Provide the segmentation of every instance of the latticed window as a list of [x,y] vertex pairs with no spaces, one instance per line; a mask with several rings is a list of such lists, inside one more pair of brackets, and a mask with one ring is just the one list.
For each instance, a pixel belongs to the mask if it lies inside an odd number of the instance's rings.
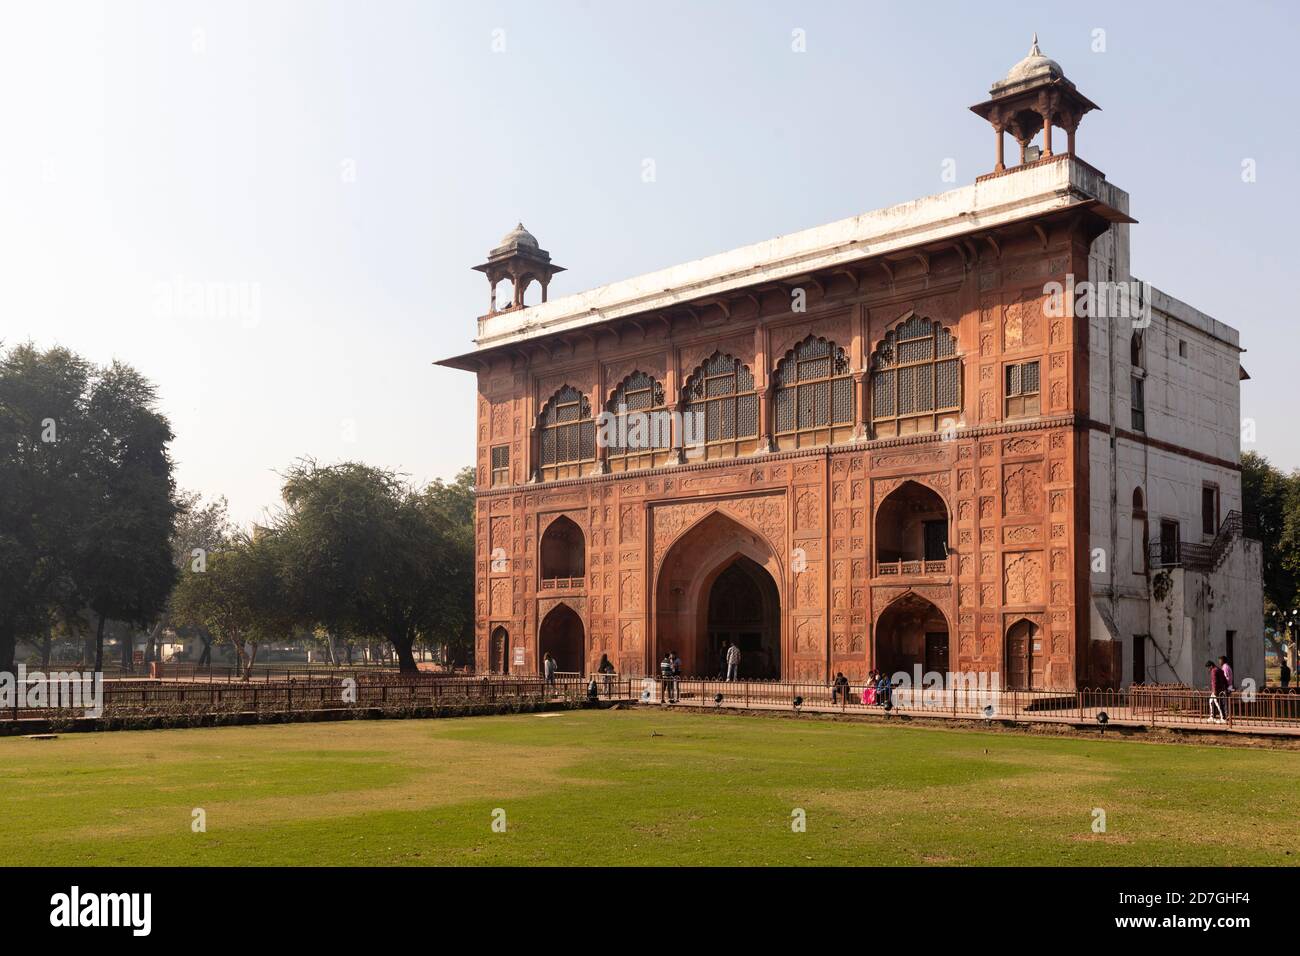
[[581,476],[583,463],[594,462],[596,457],[595,426],[588,401],[576,388],[566,385],[554,394],[544,407],[539,418],[540,430],[540,461],[543,480]]
[[854,424],[854,384],[845,350],[824,339],[810,336],[793,348],[779,364],[774,375],[774,402],[775,432],[781,442],[791,447],[831,443],[851,438]]
[[1005,418],[1033,417],[1040,413],[1040,385],[1039,362],[1035,361],[1007,365],[1005,369]]
[[504,445],[491,447],[491,485],[496,486],[509,484],[509,445]]
[[887,437],[940,430],[945,419],[960,416],[962,406],[961,361],[957,354],[956,339],[939,323],[913,315],[886,334],[872,358],[871,394],[873,431],[876,437]]
[[606,406],[608,424],[602,431],[606,445],[606,457],[610,471],[622,471],[668,464],[673,440],[670,415],[665,407],[664,386],[647,373],[636,371],[626,378],[614,392]]
[[701,440],[705,458],[726,458],[754,452],[758,443],[758,399],[752,372],[738,360],[729,355],[716,352],[695,370],[686,382],[683,430],[687,457],[699,453]]

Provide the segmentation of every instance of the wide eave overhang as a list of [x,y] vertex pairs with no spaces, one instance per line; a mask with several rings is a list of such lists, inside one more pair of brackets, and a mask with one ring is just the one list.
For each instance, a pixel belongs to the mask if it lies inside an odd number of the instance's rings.
[[610,321],[708,302],[751,287],[797,279],[821,270],[856,265],[905,252],[951,248],[957,240],[991,234],[998,230],[1041,219],[1076,216],[1093,217],[1099,232],[1111,223],[1135,223],[1128,213],[1128,194],[1108,183],[1100,172],[1075,157],[1059,156],[981,179],[972,185],[762,242],[530,307],[483,317],[475,350],[438,361],[438,365],[470,371],[481,369],[500,351],[558,334],[597,327]]

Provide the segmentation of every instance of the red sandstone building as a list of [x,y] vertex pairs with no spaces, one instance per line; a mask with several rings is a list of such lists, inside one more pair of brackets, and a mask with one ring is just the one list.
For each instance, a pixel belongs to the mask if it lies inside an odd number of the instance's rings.
[[[493,294],[472,352],[440,363],[476,372],[478,380],[477,654],[480,671],[534,673],[547,651],[568,671],[591,671],[605,654],[623,674],[648,674],[667,649],[680,653],[687,673],[716,675],[724,641],[741,645],[743,676],[820,682],[840,671],[857,680],[873,669],[988,672],[1004,687],[1061,688],[1185,677],[1178,668],[1214,642],[1154,632],[1163,615],[1149,589],[1162,564],[1183,575],[1178,547],[1149,562],[1156,493],[1174,515],[1178,494],[1150,462],[1153,447],[1199,492],[1199,468],[1214,476],[1216,513],[1240,502],[1238,453],[1153,438],[1138,417],[1147,378],[1143,337],[1201,328],[1189,307],[1162,295],[1152,330],[1053,308],[1051,282],[1128,281],[1128,196],[1075,154],[1075,130],[1092,105],[1035,46],[974,110],[997,133],[995,168],[972,185],[549,302],[546,287],[559,268],[520,225],[483,263]],[[677,412],[653,445],[601,441],[596,416]],[[1237,359],[1235,332],[1205,317],[1207,356],[1227,357],[1235,435]],[[1005,161],[1004,133],[1019,144],[1018,164]],[[508,305],[496,302],[501,282],[513,286]],[[524,302],[532,284],[540,285],[541,303]],[[703,427],[683,451],[689,421]],[[1097,571],[1098,543],[1111,564]]]

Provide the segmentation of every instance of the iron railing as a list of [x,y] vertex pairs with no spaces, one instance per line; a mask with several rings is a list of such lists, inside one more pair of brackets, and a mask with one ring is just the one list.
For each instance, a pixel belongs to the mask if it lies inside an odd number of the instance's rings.
[[[1173,685],[1139,685],[1124,689],[1002,689],[955,681],[953,686],[894,687],[881,694],[856,681],[843,686],[828,683],[688,678],[667,679],[615,674],[557,674],[550,682],[539,676],[452,676],[340,671],[326,678],[318,675],[271,681],[237,682],[109,680],[102,687],[103,716],[183,716],[250,713],[265,714],[379,709],[392,711],[547,701],[628,701],[722,709],[790,710],[965,719],[1100,725],[1103,713],[1107,724],[1212,729],[1221,711],[1224,727],[1300,733],[1300,689],[1221,695],[1215,707],[1208,691]],[[0,722],[33,718],[78,717],[84,714],[32,702],[56,700],[48,677],[29,678],[0,713]],[[43,694],[32,695],[41,680],[47,681]]]
[[1258,539],[1258,525],[1256,516],[1233,510],[1224,518],[1214,539],[1210,544],[1201,544],[1176,540],[1151,542],[1149,546],[1149,563],[1152,568],[1182,567],[1192,571],[1207,573],[1215,571],[1226,556],[1237,538]]

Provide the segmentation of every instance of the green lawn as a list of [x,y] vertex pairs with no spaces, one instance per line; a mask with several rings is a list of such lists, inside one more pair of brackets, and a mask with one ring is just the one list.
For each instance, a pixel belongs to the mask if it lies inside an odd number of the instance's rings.
[[[553,714],[442,720],[371,721],[66,735],[50,742],[0,737],[0,842],[7,864],[1286,864],[1300,863],[1300,753],[831,722],[645,711],[582,711]],[[207,833],[191,832],[192,809],[206,810]],[[1107,833],[1093,833],[1093,808],[1105,809]],[[491,831],[495,808],[505,809],[506,833]],[[806,813],[806,833],[791,832],[795,808]]]

